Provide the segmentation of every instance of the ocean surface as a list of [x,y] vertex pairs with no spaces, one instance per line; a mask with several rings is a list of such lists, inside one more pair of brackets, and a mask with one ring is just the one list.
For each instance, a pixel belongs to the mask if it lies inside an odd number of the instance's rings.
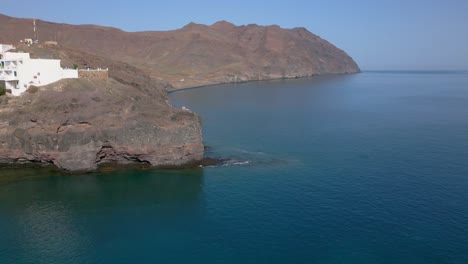
[[219,166],[179,171],[132,171],[68,176],[33,170],[0,171],[0,178],[27,173],[24,180],[0,184],[0,263],[262,263],[404,263],[419,264],[468,263],[468,72],[366,72],[360,74],[213,86],[176,92],[170,96],[174,106],[184,106],[201,114],[209,156],[228,159]]

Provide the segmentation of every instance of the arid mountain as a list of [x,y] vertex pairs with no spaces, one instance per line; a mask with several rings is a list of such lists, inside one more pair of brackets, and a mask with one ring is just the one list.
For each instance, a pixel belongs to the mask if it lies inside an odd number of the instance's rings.
[[[53,23],[37,20],[38,40],[43,41],[52,40],[58,42],[60,46],[127,63],[144,71],[153,78],[167,81],[176,88],[208,84],[279,78],[291,78],[330,73],[351,73],[360,71],[355,62],[343,51],[303,28],[285,29],[275,26],[260,26],[256,25],[236,26],[228,22],[222,21],[209,26],[191,23],[181,29],[170,31],[127,32],[114,28],[91,25],[73,25]],[[33,19],[21,19],[0,15],[0,42],[15,44],[21,39],[33,38]]]

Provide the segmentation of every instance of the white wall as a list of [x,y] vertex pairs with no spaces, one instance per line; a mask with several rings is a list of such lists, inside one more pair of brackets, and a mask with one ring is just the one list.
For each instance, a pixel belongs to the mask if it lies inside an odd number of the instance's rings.
[[1,60],[25,60],[30,59],[30,54],[28,53],[21,53],[7,52],[3,54],[3,59]]
[[7,52],[5,51],[11,50],[16,48],[12,45],[0,44],[0,53]]
[[73,78],[78,78],[78,70],[72,69],[62,69],[62,79]]
[[42,86],[50,84],[58,81],[62,79],[71,78],[78,78],[78,71],[73,69],[62,69],[60,65],[60,60],[40,59],[32,59],[30,60],[25,60],[22,65],[18,65],[17,76],[19,80],[18,87],[14,89],[13,95],[20,94],[27,90],[31,85],[38,86]]
[[32,60],[25,60],[22,65],[18,65],[18,76],[20,89],[26,90],[30,85],[41,86],[49,84],[57,81],[62,78],[62,70],[60,66],[60,60],[53,60],[37,59]]
[[60,60],[44,59],[30,59],[29,53],[8,53],[2,53],[3,57],[0,62],[4,67],[0,67],[0,80],[8,81],[8,89],[11,89],[13,95],[17,96],[20,95],[28,89],[30,85],[38,86],[42,86],[50,84],[66,78],[78,78],[78,71],[74,69],[61,69]]
[[11,90],[13,95],[18,96],[20,94],[18,90],[14,88],[16,88],[16,81],[5,81],[5,88]]

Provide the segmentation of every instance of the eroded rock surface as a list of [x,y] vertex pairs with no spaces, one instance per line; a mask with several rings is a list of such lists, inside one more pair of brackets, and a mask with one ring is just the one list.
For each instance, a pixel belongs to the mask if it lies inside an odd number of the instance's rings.
[[26,92],[23,96],[12,98],[4,97],[0,99],[0,163],[52,163],[60,168],[71,171],[86,171],[95,170],[100,164],[109,163],[129,164],[134,163],[146,163],[155,167],[175,167],[197,165],[203,158],[204,148],[202,142],[200,117],[189,111],[172,108],[168,102],[166,92],[161,88],[152,87],[151,89],[124,84],[113,79],[99,80],[74,79],[66,80],[38,89],[33,93]]

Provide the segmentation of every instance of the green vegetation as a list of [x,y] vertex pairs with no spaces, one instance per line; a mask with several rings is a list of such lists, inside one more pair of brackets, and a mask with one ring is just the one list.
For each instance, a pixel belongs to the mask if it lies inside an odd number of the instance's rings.
[[73,68],[76,69],[78,69],[78,65],[77,64],[73,64]]
[[6,91],[5,86],[4,88],[1,84],[0,86],[0,96],[2,96],[6,94]]

